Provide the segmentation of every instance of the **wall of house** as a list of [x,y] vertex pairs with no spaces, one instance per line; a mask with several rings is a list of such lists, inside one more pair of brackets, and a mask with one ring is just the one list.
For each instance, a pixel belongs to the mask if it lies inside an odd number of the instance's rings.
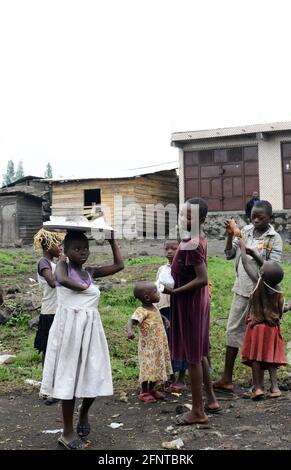
[[271,202],[274,210],[283,210],[284,208],[283,199],[284,193],[282,169],[281,143],[291,141],[291,133],[286,133],[280,136],[268,137],[265,141],[263,140],[259,141],[258,149],[259,163],[260,191],[260,195],[261,199],[265,199]]
[[[101,192],[101,208],[105,213],[106,221],[118,231],[122,230],[122,226],[126,223],[128,228],[136,223],[138,227],[143,227],[146,205],[151,203],[155,205],[159,203],[165,206],[170,203],[178,206],[178,180],[175,170],[171,170],[125,179],[103,180],[83,180],[71,182],[52,182],[52,215],[82,215],[84,204],[84,190],[100,188]],[[140,205],[142,212],[136,209],[132,204],[136,204]]]
[[183,149],[179,149],[179,157],[180,167],[183,171],[180,172],[180,180],[179,184],[180,190],[180,201],[185,201],[184,195],[185,191],[184,159],[184,151],[226,148],[238,146],[257,145],[258,149],[259,176],[260,192],[260,198],[268,200],[276,211],[284,209],[283,202],[283,185],[282,166],[281,143],[291,141],[291,132],[287,132],[279,135],[267,135],[266,140],[248,136],[242,137],[234,137],[227,139],[215,139],[211,141],[190,142],[184,145]]
[[42,205],[41,201],[19,195],[17,198],[17,215],[18,237],[22,242],[24,244],[29,244],[33,243],[33,238],[36,233],[42,226],[43,221],[42,212]]
[[[150,234],[158,233],[163,234],[163,229],[165,228],[165,224],[164,220],[168,219],[168,215],[165,211],[165,219],[163,217],[163,209],[170,205],[171,205],[171,209],[172,219],[169,225],[176,225],[177,221],[179,198],[178,178],[175,170],[170,170],[142,176],[135,178],[135,200],[141,207],[143,211],[142,218],[141,214],[137,214],[137,219],[138,227],[141,227],[143,221],[143,232]],[[157,206],[159,203],[161,210],[158,217],[152,205]],[[166,232],[168,232],[168,223],[167,225]]]
[[84,191],[90,189],[101,189],[101,208],[104,212],[107,223],[111,225],[120,225],[122,221],[124,205],[135,202],[134,187],[132,179],[103,180],[98,179],[94,180],[85,180],[70,182],[53,182],[52,187],[52,215],[84,215]]

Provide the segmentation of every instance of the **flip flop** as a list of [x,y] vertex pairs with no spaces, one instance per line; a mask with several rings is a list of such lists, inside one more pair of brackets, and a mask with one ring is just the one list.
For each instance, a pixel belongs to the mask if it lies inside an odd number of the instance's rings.
[[279,390],[275,392],[272,392],[270,389],[270,392],[269,397],[272,398],[278,398],[282,396],[282,392]]
[[84,423],[86,424],[78,424],[76,430],[80,438],[85,437],[89,435],[91,430],[91,427],[89,423]]
[[70,443],[65,442],[63,438],[61,436],[58,440],[58,442],[60,445],[64,447],[68,450],[85,450],[88,446],[88,444],[85,444],[80,437],[78,437],[69,442]]
[[185,416],[185,414],[182,415],[178,416],[177,415],[175,422],[176,425],[181,426],[190,425],[199,424],[203,425],[208,423],[208,419],[206,416],[205,420],[201,421],[202,420],[194,421],[189,422]]
[[227,388],[222,385],[218,383],[213,382],[213,388],[218,392],[220,392],[228,394],[233,394],[234,392],[234,387],[232,386],[231,388]]
[[144,402],[145,403],[152,403],[156,402],[156,400],[151,394],[147,392],[148,393],[140,393],[138,397],[139,399],[140,400]]
[[252,396],[251,397],[252,400],[257,401],[263,400],[265,398],[265,394],[264,392],[260,392],[258,393],[255,391],[254,391]]
[[220,413],[222,409],[220,406],[217,408],[209,408],[206,404],[204,407],[205,412],[208,413],[217,414],[215,413]]

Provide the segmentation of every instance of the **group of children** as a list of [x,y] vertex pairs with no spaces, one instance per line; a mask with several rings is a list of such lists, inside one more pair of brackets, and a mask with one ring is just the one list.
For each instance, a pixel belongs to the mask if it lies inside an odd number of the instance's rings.
[[[236,279],[234,287],[234,298],[228,322],[227,331],[228,343],[226,353],[226,363],[223,377],[212,384],[209,365],[209,322],[210,300],[208,285],[207,262],[207,241],[203,231],[203,225],[208,211],[207,204],[202,199],[192,198],[182,209],[187,220],[187,229],[189,234],[191,226],[191,205],[199,205],[199,237],[193,239],[190,235],[179,243],[175,240],[167,240],[164,247],[168,263],[160,268],[157,274],[157,284],[140,282],[136,284],[134,295],[142,302],[142,306],[136,310],[128,324],[128,339],[133,338],[132,325],[140,323],[139,355],[141,392],[138,398],[148,404],[165,397],[154,389],[156,383],[165,382],[165,376],[169,375],[172,382],[166,391],[181,391],[185,390],[184,375],[188,368],[192,395],[192,410],[177,418],[177,424],[207,423],[206,412],[218,412],[220,408],[215,396],[214,390],[233,392],[232,374],[236,356],[241,346],[241,362],[252,368],[253,387],[244,395],[257,401],[265,396],[264,383],[264,370],[269,371],[271,385],[269,397],[274,398],[281,396],[277,380],[277,368],[287,363],[284,351],[284,343],[280,329],[280,322],[283,312],[290,310],[291,305],[284,302],[284,297],[279,286],[284,274],[279,264],[282,252],[282,241],[280,236],[271,225],[272,207],[267,201],[259,201],[253,209],[251,219],[252,224],[240,231],[237,226],[231,231],[232,220],[225,221],[228,233],[226,253],[228,259],[236,258]],[[162,318],[166,319],[168,346],[165,342],[165,332],[163,328]],[[203,384],[206,400],[203,409],[202,390]],[[172,361],[172,368],[169,373],[169,348]],[[179,371],[179,378],[175,381],[174,371]],[[157,364],[155,372],[152,365]]]
[[[208,212],[206,201],[194,197],[183,206],[181,216],[186,224],[188,234],[181,241],[169,240],[165,241],[165,254],[169,262],[158,270],[156,283],[147,280],[137,282],[134,287],[134,295],[141,303],[129,320],[127,332],[128,339],[134,338],[134,326],[139,324],[139,339],[138,352],[141,390],[138,398],[145,403],[152,403],[165,397],[156,387],[161,382],[166,384],[165,391],[185,391],[185,373],[188,369],[192,396],[192,410],[176,418],[177,425],[183,425],[208,422],[207,413],[221,411],[213,390],[233,391],[232,372],[236,356],[242,342],[242,362],[252,367],[253,385],[250,395],[254,400],[264,397],[264,370],[269,369],[271,384],[271,396],[280,396],[276,375],[277,367],[286,363],[283,341],[280,330],[280,317],[290,306],[284,303],[283,295],[278,285],[283,277],[283,271],[278,263],[282,244],[270,223],[271,211],[269,203],[261,201],[252,210],[252,225],[245,228],[237,238],[229,231],[226,254],[229,260],[237,255],[235,295],[228,325],[228,342],[226,356],[226,365],[223,377],[213,384],[211,379],[209,355],[210,305],[207,265],[207,240],[202,228]],[[112,395],[113,391],[109,352],[98,309],[98,304],[100,293],[94,279],[113,274],[123,269],[124,265],[118,245],[113,236],[109,239],[113,255],[113,264],[109,266],[93,266],[83,267],[89,257],[89,244],[84,232],[69,231],[63,240],[64,256],[60,251],[60,245],[63,237],[40,230],[35,239],[35,244],[43,249],[43,255],[38,264],[38,278],[43,290],[43,302],[35,345],[45,355],[41,393],[53,399],[62,400],[64,430],[58,442],[68,449],[78,450],[86,448],[87,444],[84,439],[90,432],[88,412],[96,396]],[[195,238],[191,238],[192,206],[199,207],[199,233]],[[76,397],[83,398],[76,431],[73,426],[73,414]],[[53,262],[54,257],[60,258],[56,266]],[[203,400],[203,386],[206,400]]]

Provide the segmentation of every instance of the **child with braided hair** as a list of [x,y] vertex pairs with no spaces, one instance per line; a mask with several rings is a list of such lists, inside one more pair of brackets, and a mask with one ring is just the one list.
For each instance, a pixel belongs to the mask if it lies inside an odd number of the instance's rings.
[[42,366],[44,363],[48,337],[50,328],[53,322],[57,307],[57,299],[56,284],[54,275],[56,267],[54,262],[54,258],[59,258],[61,254],[61,244],[64,238],[64,234],[55,232],[50,232],[42,228],[38,231],[34,237],[34,250],[42,250],[42,255],[38,262],[37,276],[38,282],[43,292],[38,328],[35,339],[34,346],[39,352],[42,352]]

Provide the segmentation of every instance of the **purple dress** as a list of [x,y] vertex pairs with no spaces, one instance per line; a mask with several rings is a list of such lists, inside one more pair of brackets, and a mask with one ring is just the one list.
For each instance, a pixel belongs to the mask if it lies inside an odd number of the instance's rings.
[[[172,359],[176,361],[186,361],[190,364],[197,364],[201,362],[203,357],[209,355],[209,336],[210,314],[210,305],[208,285],[207,286],[187,292],[179,294],[175,294],[171,296],[171,316],[172,320],[171,329],[171,351]],[[195,267],[203,263],[207,264],[207,238],[199,237],[199,240],[182,241],[178,248],[171,267],[172,275],[175,282],[175,288],[181,287],[196,278]]]

